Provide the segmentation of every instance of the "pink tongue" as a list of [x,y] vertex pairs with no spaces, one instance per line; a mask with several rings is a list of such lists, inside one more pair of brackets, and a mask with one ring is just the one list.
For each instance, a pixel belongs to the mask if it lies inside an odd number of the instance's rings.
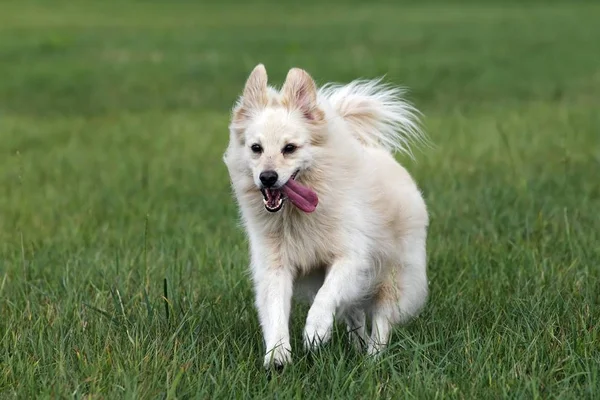
[[288,199],[297,207],[301,210],[308,213],[313,212],[316,208],[318,203],[318,199],[317,195],[314,191],[309,188],[304,186],[297,182],[293,179],[289,179],[285,186],[284,185],[283,190]]

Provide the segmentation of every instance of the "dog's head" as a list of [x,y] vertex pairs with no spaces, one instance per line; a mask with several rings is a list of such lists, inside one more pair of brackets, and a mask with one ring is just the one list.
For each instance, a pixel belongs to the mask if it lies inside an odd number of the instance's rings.
[[[247,79],[243,93],[234,109],[230,126],[231,139],[229,152],[236,152],[225,157],[225,162],[229,165],[235,161],[238,168],[251,175],[256,188],[263,193],[265,206],[268,211],[275,212],[283,207],[284,200],[288,198],[301,209],[306,210],[294,201],[294,193],[289,192],[290,188],[302,192],[303,188],[295,181],[296,176],[309,169],[314,159],[314,149],[323,143],[324,112],[317,105],[317,90],[314,80],[303,70],[296,68],[290,70],[280,92],[267,86],[267,74],[263,64],[258,64]],[[311,197],[310,193],[301,194],[299,200],[302,204],[302,197]],[[315,202],[308,198],[303,198],[310,203]]]

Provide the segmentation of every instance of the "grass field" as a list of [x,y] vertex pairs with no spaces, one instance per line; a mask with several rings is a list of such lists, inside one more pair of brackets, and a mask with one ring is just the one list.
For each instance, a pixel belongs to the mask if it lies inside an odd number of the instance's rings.
[[[303,2],[287,5],[172,2],[36,2],[0,2],[0,398],[363,398],[599,398],[600,386],[600,7],[592,2],[481,2],[331,3]],[[319,83],[385,75],[387,81],[409,87],[409,98],[424,114],[423,123],[435,147],[416,152],[417,161],[402,160],[422,187],[432,219],[428,244],[431,298],[420,319],[395,331],[391,349],[375,363],[350,349],[341,325],[322,353],[308,358],[301,349],[301,331],[307,307],[295,305],[292,324],[294,365],[279,374],[267,375],[262,368],[263,347],[246,270],[248,254],[222,157],[228,138],[228,113],[251,68],[263,61],[273,82],[280,84],[291,66],[306,68]]]

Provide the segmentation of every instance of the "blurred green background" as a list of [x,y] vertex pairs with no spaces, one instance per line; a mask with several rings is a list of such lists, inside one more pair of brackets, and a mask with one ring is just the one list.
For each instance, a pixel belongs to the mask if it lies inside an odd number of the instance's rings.
[[[599,235],[600,167],[600,6],[594,1],[307,2],[59,1],[23,1],[0,2],[0,395],[7,398],[72,397],[106,398],[319,397],[344,398],[457,397],[594,398],[600,386]],[[272,84],[280,85],[290,67],[306,68],[319,84],[386,75],[386,81],[409,88],[408,98],[423,114],[423,124],[435,147],[416,152],[416,161],[399,158],[416,178],[425,195],[432,219],[429,241],[431,300],[420,319],[396,330],[390,352],[375,364],[346,346],[343,326],[321,355],[306,358],[299,339],[306,307],[293,308],[294,366],[270,378],[261,369],[263,347],[246,270],[247,248],[221,157],[228,141],[228,114],[251,69],[259,62],[265,63]]]

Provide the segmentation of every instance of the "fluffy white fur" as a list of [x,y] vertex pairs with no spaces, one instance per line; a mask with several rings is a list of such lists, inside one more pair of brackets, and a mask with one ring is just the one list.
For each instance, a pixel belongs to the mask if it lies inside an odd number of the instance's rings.
[[[422,195],[410,175],[394,158],[393,151],[398,150],[411,154],[409,145],[424,138],[419,128],[415,110],[400,97],[401,90],[382,84],[380,80],[363,80],[344,85],[327,85],[318,90],[309,74],[298,68],[291,69],[281,90],[268,86],[266,69],[259,64],[249,76],[242,95],[234,108],[230,128],[230,142],[224,156],[250,245],[252,277],[255,289],[256,303],[266,348],[265,366],[282,366],[292,360],[288,325],[293,293],[311,302],[304,330],[304,348],[312,349],[330,339],[334,317],[346,321],[351,340],[360,347],[365,346],[369,354],[376,354],[385,347],[395,324],[407,322],[421,311],[428,297],[426,250],[428,215]],[[267,169],[276,171],[279,177],[277,185],[284,185],[298,169],[297,181],[313,189],[319,195],[319,204],[313,213],[303,213],[288,201],[278,213],[270,213],[264,208],[259,174]],[[288,142],[298,146],[294,154],[283,154],[282,150]],[[250,147],[258,142],[264,150],[261,154],[254,153]],[[368,318],[371,322],[370,333],[365,325]]]

